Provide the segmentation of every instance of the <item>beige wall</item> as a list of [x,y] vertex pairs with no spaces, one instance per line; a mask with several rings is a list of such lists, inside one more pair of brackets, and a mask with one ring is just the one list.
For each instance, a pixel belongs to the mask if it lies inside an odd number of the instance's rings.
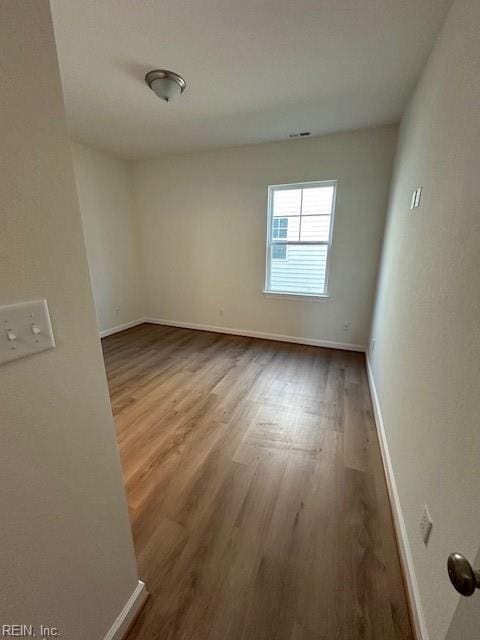
[[65,127],[61,90],[54,41],[47,0],[0,1],[0,22],[2,97],[0,104],[1,223],[0,278],[1,304],[47,297],[57,345],[55,349],[0,366],[0,517],[0,620],[2,624],[42,624],[59,626],[63,638],[78,640],[102,638],[136,586],[137,574],[101,353],[98,338],[68,138]]
[[[367,341],[397,130],[395,125],[303,140],[248,146],[133,163],[135,204],[142,231],[142,248],[148,292],[147,315],[166,320],[272,333],[328,341],[364,345]],[[268,184],[338,179],[337,202],[329,287],[330,298],[317,301],[286,300],[264,295],[266,201]],[[350,329],[344,332],[343,323],[351,323]]]
[[145,295],[139,249],[139,232],[137,222],[133,214],[132,202],[131,177],[128,163],[111,155],[97,151],[79,144],[72,144],[72,153],[79,200],[83,224],[99,330],[104,331],[136,320],[145,315],[144,308]]
[[[402,124],[387,226],[373,332],[375,346],[371,359],[388,442],[430,639],[443,640],[459,598],[449,584],[445,569],[448,554],[455,549],[474,559],[480,542],[480,430],[479,426],[480,402],[480,248],[480,81],[480,3],[476,0],[455,1]],[[428,503],[434,526],[429,546],[425,549],[418,530],[423,504]],[[480,633],[480,593],[475,595],[477,620],[475,633],[453,628],[449,637],[476,640]],[[412,189],[423,184],[422,206],[413,213],[409,209]]]

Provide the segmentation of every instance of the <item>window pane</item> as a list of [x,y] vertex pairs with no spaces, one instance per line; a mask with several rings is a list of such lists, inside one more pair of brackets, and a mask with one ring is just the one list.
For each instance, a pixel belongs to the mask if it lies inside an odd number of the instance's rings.
[[329,239],[331,216],[327,216],[308,216],[302,217],[301,226],[301,230],[300,241],[328,241]]
[[272,227],[271,231],[272,235],[272,241],[278,240],[297,241],[299,240],[300,223],[300,216],[295,217],[281,218],[272,218]]
[[300,215],[301,211],[301,189],[281,189],[279,190],[275,190],[273,194],[273,218],[295,215]]
[[270,290],[279,292],[321,294],[325,292],[326,267],[327,263],[327,245],[287,245],[286,250],[286,259],[277,261],[272,259],[270,273]]
[[277,244],[272,246],[272,260],[285,260],[286,258],[286,254],[287,246],[285,245]]
[[322,187],[307,188],[303,189],[302,215],[329,215],[332,213],[332,209],[334,193],[334,186],[326,186]]
[[273,218],[272,235],[272,239],[286,239],[288,230],[288,218]]

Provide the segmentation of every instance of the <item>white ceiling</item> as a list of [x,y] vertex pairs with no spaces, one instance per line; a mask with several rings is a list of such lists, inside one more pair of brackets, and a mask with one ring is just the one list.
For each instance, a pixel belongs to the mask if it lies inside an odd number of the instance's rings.
[[[399,120],[451,1],[447,0],[51,0],[68,121],[72,138],[131,159],[205,148],[286,139],[289,133],[308,130],[314,135]],[[183,75],[188,85],[184,95],[166,105],[144,84],[144,73],[153,68],[168,68]]]

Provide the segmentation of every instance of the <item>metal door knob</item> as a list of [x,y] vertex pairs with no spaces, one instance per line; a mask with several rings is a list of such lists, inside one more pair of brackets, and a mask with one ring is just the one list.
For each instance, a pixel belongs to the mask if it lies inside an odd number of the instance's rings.
[[447,564],[449,577],[455,589],[463,596],[471,596],[477,588],[480,588],[480,571],[475,570],[467,559],[461,554],[457,553],[453,553],[449,556]]

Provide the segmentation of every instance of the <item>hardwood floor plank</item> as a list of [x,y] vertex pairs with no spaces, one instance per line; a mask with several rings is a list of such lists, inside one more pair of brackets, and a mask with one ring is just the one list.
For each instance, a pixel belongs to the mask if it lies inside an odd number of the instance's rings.
[[363,396],[365,389],[358,383],[345,384],[344,397],[345,423],[344,421],[344,462],[347,467],[361,471],[368,472],[368,461],[369,443],[372,433],[370,426],[369,417],[364,408],[363,401]]
[[130,632],[128,640],[413,640],[380,455],[371,409],[363,354],[145,324],[103,339],[103,348],[140,574],[152,596]]

